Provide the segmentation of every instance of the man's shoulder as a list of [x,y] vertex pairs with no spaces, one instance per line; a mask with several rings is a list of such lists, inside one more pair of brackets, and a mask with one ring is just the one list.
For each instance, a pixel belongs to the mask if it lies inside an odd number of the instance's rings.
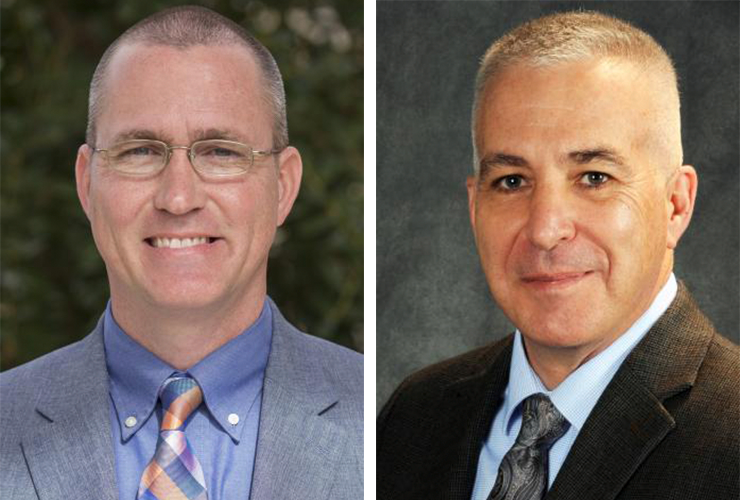
[[43,417],[36,409],[45,402],[54,401],[69,397],[84,384],[90,384],[94,377],[93,370],[100,365],[95,352],[95,340],[91,334],[79,341],[51,352],[34,360],[4,372],[0,373],[0,429],[4,443],[15,438],[26,429],[38,425]]
[[[740,392],[736,389],[740,380],[740,346],[729,340],[716,330],[713,324],[702,312],[685,287],[681,286],[675,302],[660,321],[665,321],[655,330],[664,330],[668,334],[657,344],[660,352],[653,347],[648,349],[656,359],[657,364],[667,364],[666,371],[678,374],[678,379],[689,383],[695,395],[704,393],[708,403],[717,398],[724,402],[734,401],[740,410]],[[667,355],[669,360],[662,359]]]
[[682,407],[679,400],[671,405],[676,407],[674,415],[678,426],[683,425],[683,433],[692,434],[701,441],[702,454],[709,458],[704,460],[720,470],[731,469],[737,471],[740,464],[740,434],[736,428],[740,419],[740,391],[737,386],[740,382],[740,347],[716,333],[710,344],[703,362],[699,369],[687,402]]
[[446,387],[475,377],[479,377],[504,355],[510,355],[513,338],[513,334],[497,341],[425,367],[409,375],[398,387],[387,403],[383,411],[384,413],[395,405],[435,405],[442,396]]
[[[87,337],[81,340],[60,348],[21,365],[0,373],[0,390],[2,394],[2,399],[18,402],[26,400],[34,393],[34,389],[44,387],[52,381],[58,379],[60,372],[67,372],[78,367],[78,362],[84,360],[87,343],[91,339]],[[16,400],[14,396],[25,396]],[[1,405],[6,407],[11,405]]]
[[297,329],[293,328],[288,334],[295,349],[296,363],[322,367],[329,378],[337,382],[362,380],[363,375],[364,357],[360,353],[322,338],[308,334]]
[[362,369],[363,359],[363,355],[353,350],[330,341],[301,331],[292,326],[286,333],[291,336],[295,347],[313,358],[320,358],[338,362],[349,369]]
[[496,358],[512,345],[513,334],[502,339],[430,365],[415,372],[408,376],[401,385],[409,388],[413,387],[434,386],[443,387],[467,378],[479,375],[483,370],[487,369]]
[[[705,357],[699,369],[694,385],[694,390],[700,391],[707,398],[707,402],[722,405],[736,413],[736,417],[740,417],[740,392],[737,387],[740,382],[740,347],[719,334],[715,334],[710,344]],[[731,424],[736,426],[736,421]]]
[[348,398],[361,402],[363,398],[363,356],[352,350],[329,341],[300,331],[285,319],[273,305],[274,325],[272,349],[265,377],[278,378],[291,384],[299,384],[309,383],[313,389],[331,392],[342,398]]
[[717,333],[712,340],[708,351],[706,360],[711,364],[715,364],[723,369],[736,376],[740,375],[740,346],[729,340],[721,334]]

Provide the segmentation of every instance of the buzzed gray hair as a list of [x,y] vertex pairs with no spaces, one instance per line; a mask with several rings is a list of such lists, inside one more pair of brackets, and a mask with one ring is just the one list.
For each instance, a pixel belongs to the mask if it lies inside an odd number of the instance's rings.
[[[477,175],[479,167],[479,150],[478,125],[481,103],[490,84],[505,69],[518,65],[534,68],[551,67],[559,64],[603,57],[621,58],[632,63],[665,79],[670,88],[675,89],[676,102],[678,106],[677,78],[673,63],[667,53],[650,35],[626,22],[601,13],[589,11],[577,11],[552,14],[529,21],[511,30],[491,45],[482,59],[475,81],[475,92],[471,124],[474,155],[474,168]],[[680,117],[678,127],[680,144]]]
[[264,87],[263,98],[272,111],[273,117],[272,149],[282,149],[289,144],[284,85],[280,71],[271,53],[258,41],[242,27],[229,19],[207,8],[196,6],[181,6],[163,10],[140,21],[120,35],[106,50],[96,68],[90,86],[86,143],[95,148],[96,132],[96,121],[105,102],[104,84],[108,67],[118,48],[125,44],[136,43],[174,47],[184,49],[199,45],[243,45],[254,56],[261,73]]

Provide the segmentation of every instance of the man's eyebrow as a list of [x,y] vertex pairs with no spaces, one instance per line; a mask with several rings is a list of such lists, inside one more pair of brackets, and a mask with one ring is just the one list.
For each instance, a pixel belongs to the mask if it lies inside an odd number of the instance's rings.
[[[566,155],[567,161],[581,165],[586,165],[598,162],[609,163],[629,173],[632,170],[626,159],[613,149],[608,147],[597,147],[573,151]],[[492,169],[499,167],[518,167],[529,168],[531,164],[523,157],[500,152],[486,154],[480,161],[479,168],[479,177],[482,178],[489,174]]]
[[240,138],[238,134],[233,131],[228,129],[209,128],[207,129],[199,129],[194,132],[194,140],[209,140],[216,139],[233,141],[238,142],[244,142],[244,139]]
[[121,132],[115,135],[113,141],[114,144],[125,141],[132,140],[140,140],[142,139],[157,140],[165,142],[169,144],[171,143],[171,137],[165,133],[155,131],[148,129],[130,129]]
[[488,174],[490,170],[499,167],[529,167],[527,160],[522,157],[500,152],[492,153],[487,154],[480,160],[479,167],[479,176],[484,177]]
[[595,162],[602,162],[609,163],[627,170],[631,170],[626,160],[622,156],[612,149],[605,147],[599,147],[582,150],[572,151],[567,155],[570,162],[573,162],[579,165],[586,165]]
[[[174,145],[172,136],[164,132],[147,129],[130,129],[119,133],[113,138],[113,143],[117,143],[129,140],[139,139],[160,140],[170,145]],[[192,140],[194,141],[215,139],[228,140],[239,142],[244,142],[236,133],[230,130],[226,129],[208,128],[210,129],[197,129],[193,134]]]

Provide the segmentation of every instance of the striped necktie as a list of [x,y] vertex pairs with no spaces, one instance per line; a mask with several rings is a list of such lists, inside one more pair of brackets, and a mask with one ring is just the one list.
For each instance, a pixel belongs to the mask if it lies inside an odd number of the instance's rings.
[[155,454],[143,472],[136,500],[207,500],[207,494],[203,472],[199,462],[195,457],[184,433],[185,424],[192,413],[202,402],[202,391],[194,379],[187,376],[180,376],[167,379],[160,390],[160,398],[163,410],[163,416]]
[[514,444],[505,455],[499,468],[497,479],[487,500],[541,500],[546,493],[548,482],[548,456],[550,446],[567,431],[569,424],[545,394],[537,393],[527,398],[523,403],[522,426]]

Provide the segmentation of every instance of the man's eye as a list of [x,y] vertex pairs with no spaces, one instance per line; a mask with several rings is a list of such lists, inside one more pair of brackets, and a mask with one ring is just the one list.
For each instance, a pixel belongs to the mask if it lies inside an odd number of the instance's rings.
[[509,175],[496,179],[493,184],[494,188],[500,190],[507,191],[511,191],[519,189],[523,186],[525,181],[522,176],[518,175]]
[[141,147],[136,147],[123,150],[119,156],[144,156],[160,154],[155,149],[147,146],[139,146]]
[[611,178],[609,175],[601,172],[586,172],[581,177],[580,182],[588,187],[599,187],[604,184],[608,182]]
[[239,156],[239,153],[230,149],[220,147],[214,148],[204,152],[203,154],[210,156],[221,157],[226,157]]

